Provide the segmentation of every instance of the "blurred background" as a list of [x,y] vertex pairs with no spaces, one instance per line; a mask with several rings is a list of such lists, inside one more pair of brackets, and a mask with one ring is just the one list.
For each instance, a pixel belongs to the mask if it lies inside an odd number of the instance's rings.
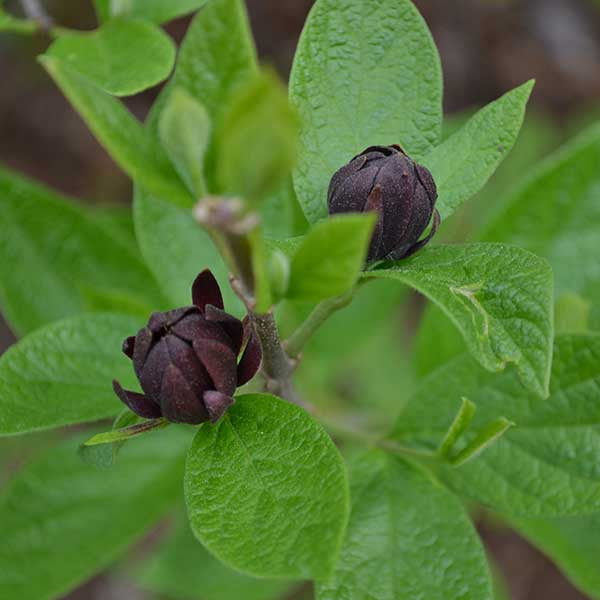
[[[533,77],[537,80],[526,123],[513,154],[484,192],[491,203],[495,195],[502,194],[532,165],[589,123],[600,118],[600,1],[588,0],[415,0],[432,32],[441,55],[445,81],[445,109],[450,118],[448,128],[462,114],[499,97],[502,93]],[[106,155],[57,88],[34,60],[49,42],[42,34],[33,38],[2,33],[0,43],[0,162],[69,194],[93,202],[131,202],[131,184]],[[551,562],[512,532],[487,519],[481,519],[480,532],[506,581],[513,600],[574,600],[586,598],[567,581]],[[283,78],[287,78],[297,40],[312,0],[246,0],[262,60],[275,66]],[[71,599],[134,599],[157,598],[121,582],[120,578],[101,575],[67,597]],[[50,0],[44,3],[58,24],[81,29],[93,28],[96,22],[90,1]],[[147,113],[158,88],[125,101],[140,119]],[[181,19],[168,24],[167,30],[178,42],[185,32],[189,20]],[[0,354],[14,339],[3,321],[0,325]],[[18,2],[5,2],[7,10],[21,11]],[[0,485],[8,474],[0,472]]]

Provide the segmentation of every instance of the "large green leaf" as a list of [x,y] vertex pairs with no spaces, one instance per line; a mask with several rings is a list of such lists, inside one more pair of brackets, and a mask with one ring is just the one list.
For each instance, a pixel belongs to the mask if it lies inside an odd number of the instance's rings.
[[308,18],[296,53],[290,81],[290,94],[293,104],[298,108],[302,123],[300,157],[294,180],[299,200],[309,221],[314,222],[327,214],[327,188],[334,172],[368,146],[400,143],[414,158],[421,159],[437,142],[440,134],[442,111],[441,107],[442,87],[440,62],[436,48],[424,21],[410,0],[317,0]]
[[105,314],[78,316],[51,324],[31,334],[7,350],[0,358],[0,435],[21,433],[116,416],[122,405],[111,389],[111,379],[119,379],[125,387],[136,385],[131,363],[121,351],[123,339],[136,333],[142,324],[137,318]]
[[510,519],[511,524],[523,535],[549,557],[565,574],[574,584],[592,599],[600,600],[600,513],[584,517],[566,517],[550,519],[535,519],[531,520],[517,519]]
[[91,296],[103,295],[106,307],[110,308],[109,296],[128,298],[131,310],[136,313],[145,313],[163,306],[164,300],[151,274],[130,242],[99,221],[93,213],[48,189],[25,179],[0,167],[0,302],[2,310],[16,332],[23,334],[51,321],[94,308]]
[[191,204],[192,198],[181,180],[154,134],[139,123],[119,100],[109,95],[62,61],[53,56],[43,55],[39,60],[80,114],[97,138],[123,170],[137,183],[141,184],[152,192],[174,203],[186,206]]
[[2,543],[0,547],[0,598],[26,600],[48,600],[59,597],[107,566],[126,551],[128,546],[138,539],[169,509],[180,493],[184,451],[189,439],[179,428],[174,427],[136,440],[124,448],[115,466],[109,470],[100,470],[83,462],[77,454],[77,447],[85,437],[70,438],[55,448],[45,451],[43,458],[21,470],[0,495],[0,521],[2,525]]
[[116,16],[133,17],[142,18],[160,24],[194,11],[206,4],[207,0],[99,0],[95,0],[96,10],[101,20],[105,20],[109,19],[111,15]]
[[[344,293],[354,286],[363,266],[375,219],[370,215],[338,215],[317,224],[301,241],[292,256],[289,285],[286,295],[289,299],[298,300],[317,301]],[[293,239],[288,242],[295,246],[297,241]]]
[[125,96],[135,94],[155,85],[167,77],[173,67],[175,59],[175,46],[170,37],[159,28],[146,21],[130,19],[113,19],[93,32],[70,32],[59,37],[48,50],[48,54],[62,61],[108,93],[119,96]]
[[561,335],[556,338],[549,398],[542,399],[524,390],[514,374],[491,375],[477,366],[473,360],[465,356],[455,359],[425,379],[398,419],[393,436],[404,444],[414,444],[434,448],[441,440],[460,404],[460,396],[466,396],[478,406],[473,426],[473,436],[492,420],[502,415],[517,424],[477,458],[458,468],[441,468],[441,474],[459,492],[503,513],[534,517],[587,514],[600,511],[600,475],[597,458],[600,452],[600,395],[600,335],[585,335]]
[[509,199],[503,212],[487,227],[482,236],[485,240],[502,240],[517,244],[547,258],[551,263],[554,271],[557,296],[567,292],[575,292],[594,303],[596,324],[600,323],[600,271],[598,267],[597,250],[600,245],[600,184],[600,125],[596,124],[542,163],[525,181]]
[[229,285],[227,268],[208,234],[193,218],[191,212],[172,205],[167,202],[151,196],[138,188],[134,207],[134,215],[137,238],[143,255],[147,263],[153,271],[171,305],[176,306],[190,305],[191,299],[191,285],[197,275],[206,268],[210,268],[220,284],[227,311],[239,314],[242,310],[242,304]]
[[423,159],[423,164],[431,171],[438,189],[439,199],[436,205],[443,219],[451,215],[461,203],[481,189],[512,148],[523,123],[526,105],[533,87],[533,80],[506,94],[477,112],[464,126],[438,146]]
[[407,260],[386,265],[381,269],[366,272],[365,277],[383,277],[395,279],[413,287],[437,304],[453,322],[464,338],[470,352],[487,370],[502,371],[508,363],[514,364],[525,386],[541,395],[547,395],[551,361],[553,330],[552,272],[546,261],[522,249],[499,244],[468,244],[429,247]]
[[185,490],[189,518],[195,534],[217,557],[238,570],[258,576],[319,579],[328,575],[337,557],[348,516],[349,498],[345,468],[338,451],[324,430],[303,409],[272,396],[264,395],[241,395],[218,425],[204,425],[195,437],[186,465]]
[[293,584],[283,581],[257,579],[240,574],[225,566],[206,550],[192,534],[188,522],[182,520],[166,539],[147,560],[137,569],[136,580],[141,587],[174,600],[252,600],[274,600],[282,598]]
[[229,195],[239,195],[256,205],[278,189],[289,176],[296,161],[298,140],[298,122],[296,113],[289,104],[286,89],[270,71],[263,71],[240,90],[226,114],[219,135],[219,151],[217,163],[218,186]]
[[420,597],[429,600],[492,600],[492,588],[484,551],[469,517],[458,499],[418,471],[379,450],[373,450],[354,461],[351,467],[352,511],[340,558],[333,577],[328,581],[317,586],[317,600],[413,600]]

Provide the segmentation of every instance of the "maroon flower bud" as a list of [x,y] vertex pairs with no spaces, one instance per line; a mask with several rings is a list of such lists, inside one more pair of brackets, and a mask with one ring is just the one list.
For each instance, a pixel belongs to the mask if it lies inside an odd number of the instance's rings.
[[[398,260],[409,256],[428,243],[435,234],[440,222],[439,212],[434,207],[437,197],[436,185],[430,172],[424,167],[415,163],[398,145],[369,147],[334,174],[328,190],[328,205],[330,214],[373,211],[378,212],[378,219],[367,256],[367,262],[385,259]],[[433,216],[434,220],[430,232],[425,239],[418,241]]]
[[[117,381],[113,381],[113,388],[118,397],[137,415],[151,419],[163,417],[170,421],[197,424],[210,420],[215,423],[233,402],[233,395],[237,387],[249,381],[257,372],[261,359],[261,350],[247,318],[242,322],[224,311],[222,296],[217,282],[209,270],[205,270],[196,279],[192,287],[192,299],[194,305],[152,315],[146,327],[140,330],[136,336],[127,338],[123,344],[123,352],[131,359],[144,394],[124,390]],[[236,358],[245,347],[239,364]]]

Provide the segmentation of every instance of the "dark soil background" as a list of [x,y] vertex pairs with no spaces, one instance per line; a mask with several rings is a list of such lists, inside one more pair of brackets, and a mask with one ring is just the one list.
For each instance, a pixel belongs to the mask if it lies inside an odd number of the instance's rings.
[[[431,29],[441,54],[445,79],[445,109],[450,113],[486,103],[531,77],[536,77],[537,83],[531,105],[563,127],[580,114],[600,106],[600,3],[588,0],[415,0]],[[0,34],[0,161],[64,192],[91,201],[130,201],[131,183],[114,165],[36,62],[34,57],[48,45],[43,35],[34,39]],[[512,532],[481,524],[480,528],[487,546],[507,579],[513,600],[574,600],[587,598],[574,589],[547,559]],[[285,78],[289,70],[298,36],[313,0],[247,0],[260,54],[263,60],[274,65]],[[143,600],[145,595],[101,576],[67,597],[72,600],[119,599]],[[94,18],[90,2],[55,0],[44,2],[58,23],[80,28],[94,28]],[[154,89],[128,101],[130,108],[140,117],[144,117],[156,93]],[[167,30],[177,39],[181,39],[188,21],[181,19],[170,24]],[[0,322],[0,353],[14,340],[6,325]],[[7,2],[7,8],[18,7],[15,2]]]

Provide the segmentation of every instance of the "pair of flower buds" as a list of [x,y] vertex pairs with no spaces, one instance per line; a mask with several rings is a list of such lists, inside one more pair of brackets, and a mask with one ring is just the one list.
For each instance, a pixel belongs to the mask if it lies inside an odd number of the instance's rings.
[[[205,269],[196,279],[192,287],[192,305],[152,315],[147,325],[134,337],[126,338],[122,350],[131,360],[144,394],[124,390],[117,381],[112,382],[115,393],[130,410],[144,418],[153,419],[162,417],[173,422],[197,424],[207,421],[217,422],[232,403],[235,390],[253,377],[260,366],[262,352],[248,317],[242,322],[225,311],[219,285],[210,271]],[[426,244],[434,235],[439,224],[439,213],[434,209],[437,193],[433,178],[427,169],[415,163],[397,146],[368,148],[335,173],[328,190],[329,214],[375,211],[378,217],[367,255],[367,263],[384,259],[397,260],[409,256]],[[434,216],[430,233],[423,240],[419,239]]]

